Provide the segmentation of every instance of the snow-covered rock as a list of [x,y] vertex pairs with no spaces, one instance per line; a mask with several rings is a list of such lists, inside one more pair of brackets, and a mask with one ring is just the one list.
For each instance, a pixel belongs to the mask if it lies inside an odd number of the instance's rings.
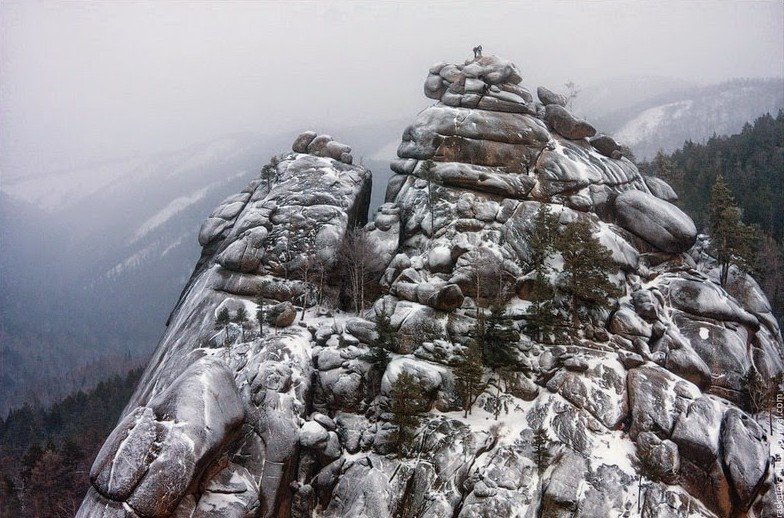
[[616,198],[614,207],[618,218],[618,224],[649,243],[659,250],[672,253],[686,252],[695,242],[697,233],[696,228],[691,218],[669,202],[656,197],[643,191],[628,191],[623,193]]
[[[77,516],[445,517],[558,516],[766,516],[761,510],[775,499],[768,460],[775,447],[749,412],[746,381],[753,367],[767,380],[784,370],[781,336],[764,295],[751,277],[734,272],[726,289],[716,281],[713,261],[693,246],[697,234],[690,219],[670,203],[675,197],[667,185],[642,176],[607,137],[589,142],[590,124],[566,116],[562,97],[540,88],[538,103],[523,85],[518,67],[493,55],[457,64],[438,63],[429,70],[424,93],[438,102],[418,114],[402,136],[384,204],[366,225],[370,172],[352,163],[349,147],[311,131],[298,136],[289,154],[278,157],[245,191],[224,201],[206,220],[198,236],[204,252],[169,321],[169,327],[121,420],[94,462],[89,490]],[[548,260],[549,275],[557,290],[551,302],[556,328],[543,336],[530,332],[532,218],[543,204],[558,216],[561,229],[579,219],[589,222],[594,235],[611,253],[620,294],[610,308],[596,308],[576,298],[580,327],[571,327],[569,302],[561,287],[564,263],[559,254]],[[454,372],[472,343],[480,314],[487,317],[490,307],[501,307],[512,319],[508,364],[483,373],[480,395],[466,413]],[[348,231],[358,225],[369,241],[378,278],[368,279],[367,304],[359,316],[334,307],[350,294],[340,275],[339,253]],[[418,421],[407,444],[399,445],[389,396],[402,371],[417,379]],[[379,333],[375,321],[384,311],[399,339],[384,370],[372,362]],[[214,320],[221,308],[256,315],[258,296],[272,325],[234,324],[216,333]],[[640,479],[641,458],[649,462],[659,481]],[[423,160],[433,160],[432,176],[423,176]]]

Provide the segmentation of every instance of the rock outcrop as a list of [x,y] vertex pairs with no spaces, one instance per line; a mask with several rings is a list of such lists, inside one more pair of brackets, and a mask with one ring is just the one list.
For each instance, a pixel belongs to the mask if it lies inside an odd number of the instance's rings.
[[[370,172],[351,163],[349,147],[309,131],[297,138],[292,153],[273,159],[266,175],[217,207],[198,234],[204,252],[170,319],[169,328],[119,424],[99,453],[79,516],[374,517],[597,516],[769,516],[775,497],[770,456],[782,448],[764,415],[748,404],[748,376],[754,369],[770,380],[784,372],[782,337],[764,295],[752,278],[736,270],[727,289],[716,282],[717,263],[704,252],[691,219],[669,202],[676,198],[666,182],[643,177],[609,136],[593,137],[595,129],[566,112],[564,97],[539,87],[535,102],[515,65],[491,55],[458,65],[442,63],[430,68],[424,93],[439,102],[421,112],[403,133],[384,203],[367,223]],[[531,303],[531,245],[534,215],[544,204],[557,216],[560,230],[581,219],[611,254],[619,294],[608,310],[577,300],[580,327],[540,337],[526,331]],[[496,374],[486,370],[485,387],[465,419],[454,369],[465,354],[478,318],[497,305],[515,322],[508,361]],[[338,273],[349,229],[360,227],[378,273],[372,281],[365,310],[356,315],[336,309],[349,294]],[[410,443],[399,449],[389,407],[393,384],[405,372],[417,380],[419,420]],[[367,352],[379,335],[376,322],[383,311],[398,337],[388,365],[379,373]],[[251,316],[263,309],[267,323],[214,328],[215,317],[224,307],[234,314],[242,306]],[[553,260],[554,311],[566,315],[561,263]]]

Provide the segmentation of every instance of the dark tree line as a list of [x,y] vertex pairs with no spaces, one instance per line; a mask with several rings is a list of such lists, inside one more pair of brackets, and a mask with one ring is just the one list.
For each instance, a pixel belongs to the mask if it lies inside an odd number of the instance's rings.
[[739,134],[728,136],[714,136],[704,144],[697,144],[690,141],[685,142],[683,147],[669,155],[659,152],[651,162],[639,165],[647,172],[663,178],[672,184],[679,196],[678,205],[692,216],[699,229],[706,229],[709,222],[710,190],[720,174],[731,188],[734,196],[743,211],[744,218],[747,223],[759,226],[763,231],[779,241],[784,237],[784,219],[780,217],[784,206],[784,111],[775,116],[768,114],[761,116],[752,123],[747,123]]
[[766,114],[747,124],[739,134],[728,136],[713,136],[704,145],[687,141],[682,148],[669,155],[659,152],[651,162],[639,164],[642,171],[662,178],[670,183],[679,195],[678,205],[692,217],[700,231],[708,231],[720,239],[712,239],[711,251],[722,267],[721,280],[726,283],[729,266],[733,264],[754,274],[769,298],[779,321],[784,313],[784,220],[781,216],[784,210],[784,112],[780,111],[777,115]]
[[124,376],[115,376],[87,392],[78,392],[47,408],[26,405],[10,412],[8,416],[0,421],[0,517],[73,517],[89,486],[88,473],[94,458],[106,438],[117,422],[141,375],[141,369],[137,369]]

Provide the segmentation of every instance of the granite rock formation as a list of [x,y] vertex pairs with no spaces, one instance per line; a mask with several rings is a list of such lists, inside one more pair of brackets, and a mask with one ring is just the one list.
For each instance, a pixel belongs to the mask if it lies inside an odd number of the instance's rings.
[[[647,179],[607,141],[588,141],[596,130],[567,113],[560,96],[540,87],[535,102],[515,65],[493,55],[459,65],[442,63],[430,68],[424,93],[439,102],[421,112],[404,132],[383,206],[366,222],[370,172],[351,163],[349,148],[309,131],[295,140],[293,152],[272,161],[275,178],[256,181],[218,207],[201,228],[202,257],[170,320],[168,329],[121,421],[97,457],[79,516],[275,517],[700,516],[775,516],[773,454],[782,453],[781,426],[771,431],[766,416],[749,407],[747,378],[753,368],[768,380],[784,372],[782,337],[763,292],[751,277],[735,270],[726,289],[716,283],[716,268],[690,218],[670,203],[675,194],[661,179]],[[493,295],[518,325],[525,322],[530,304],[527,281],[533,215],[543,203],[559,216],[560,227],[585,219],[620,269],[614,279],[621,292],[610,311],[582,306],[580,330],[542,343],[520,332],[503,381],[488,371],[491,383],[464,419],[453,371],[469,340],[469,331],[487,304],[487,285],[499,281]],[[350,228],[361,226],[382,267],[377,282],[379,296],[359,315],[321,307],[315,280],[302,273],[316,259],[326,264],[323,290],[339,300],[338,251]],[[387,404],[393,384],[403,372],[418,379],[423,409],[413,442],[404,453],[396,452]],[[214,330],[215,317],[222,308],[255,310],[258,296],[296,316],[272,328]],[[366,360],[380,312],[387,312],[400,341],[380,378]],[[534,432],[544,432],[549,464],[538,466]],[[648,468],[644,480],[638,477],[642,458]],[[423,175],[426,160],[434,161],[431,174]]]

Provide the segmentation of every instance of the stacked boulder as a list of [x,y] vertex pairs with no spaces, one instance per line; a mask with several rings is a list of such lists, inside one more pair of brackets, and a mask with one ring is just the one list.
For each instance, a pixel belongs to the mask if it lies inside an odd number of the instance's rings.
[[297,153],[305,153],[320,157],[326,157],[341,161],[346,164],[353,164],[353,159],[350,146],[335,141],[330,135],[319,135],[313,131],[308,131],[299,135],[292,146],[292,150]]
[[[597,135],[596,129],[587,122],[573,116],[566,108],[567,98],[542,87],[537,88],[538,102],[521,83],[521,74],[514,64],[494,56],[485,56],[460,65],[441,63],[432,67],[425,83],[425,95],[440,102],[420,112],[412,125],[405,130],[392,168],[397,174],[419,176],[421,161],[435,161],[435,176],[441,185],[502,196],[509,199],[555,202],[582,212],[594,212],[604,216],[619,211],[619,225],[634,233],[636,213],[627,200],[615,203],[617,195],[630,190],[652,196],[642,202],[653,206],[647,210],[646,221],[666,220],[664,232],[672,232],[670,240],[658,239],[654,245],[663,246],[667,252],[688,250],[694,242],[697,233],[689,218],[671,204],[673,192],[658,179],[646,182],[631,162],[623,157],[620,145],[608,135]],[[404,180],[394,178],[391,184],[400,185]],[[654,190],[648,187],[649,183],[656,183]]]
[[[306,351],[312,334],[303,327],[290,328],[299,310],[294,305],[315,305],[315,287],[302,279],[303,268],[319,266],[324,273],[321,290],[339,293],[342,284],[335,272],[339,248],[350,228],[365,223],[370,191],[370,170],[351,164],[350,147],[307,131],[294,142],[294,152],[273,159],[263,174],[239,194],[228,197],[207,218],[198,234],[203,254],[169,320],[167,330],[120,423],[98,455],[90,475],[93,484],[79,511],[78,516],[229,516],[270,515],[273,509],[292,505],[286,480],[296,467],[300,445],[298,429],[311,399],[311,356]],[[287,331],[260,339],[255,323],[232,324],[217,334],[214,326],[218,314],[225,309],[234,316],[241,306],[251,318],[256,312],[258,299],[263,300],[267,324]]]
[[[632,458],[648,461],[652,477],[680,487],[676,492],[659,485],[647,491],[642,515],[655,515],[664,501],[676,514],[689,512],[702,516],[731,516],[740,512],[759,513],[773,498],[768,458],[772,446],[769,432],[749,415],[745,381],[752,366],[768,378],[784,372],[780,333],[767,304],[745,305],[737,298],[756,301],[764,296],[751,278],[736,271],[735,285],[744,287],[732,295],[712,281],[715,260],[692,248],[698,235],[693,221],[672,203],[678,197],[662,179],[642,177],[614,140],[567,113],[565,98],[541,87],[537,92],[541,105],[527,97],[525,110],[474,105],[475,79],[489,75],[487,67],[479,74],[472,68],[440,64],[430,69],[425,94],[441,101],[421,113],[403,135],[387,192],[387,204],[399,208],[398,254],[391,260],[380,282],[388,294],[376,304],[376,313],[387,312],[404,342],[410,337],[414,345],[400,350],[417,360],[404,368],[427,383],[418,373],[426,363],[455,364],[455,344],[466,344],[479,306],[499,303],[484,299],[482,284],[494,284],[503,294],[506,314],[524,321],[531,293],[528,270],[534,216],[543,203],[559,216],[561,226],[586,219],[620,270],[616,281],[622,292],[613,310],[587,317],[582,339],[553,346],[524,340],[519,346],[514,382],[506,387],[530,431],[545,426],[565,447],[543,494],[537,494],[535,485],[509,481],[510,472],[526,473],[527,454],[518,450],[531,442],[525,431],[472,471],[476,479],[462,499],[460,516],[484,516],[488,508],[505,515],[539,500],[548,515],[604,516],[623,511],[617,497],[636,477],[634,471],[605,459],[603,449],[618,441],[630,445]],[[498,72],[485,85],[485,91],[505,80],[518,87],[519,70],[496,58],[482,62]],[[417,344],[416,327],[421,321],[436,322],[441,338]],[[601,480],[580,494],[575,491],[591,474]],[[449,289],[451,304],[441,304],[436,294]],[[729,467],[739,461],[730,451],[745,451],[743,466]],[[442,379],[437,391],[450,384]]]
[[[203,255],[170,320],[168,330],[123,417],[97,457],[79,516],[365,517],[604,516],[768,517],[776,506],[773,455],[781,453],[782,428],[749,402],[751,374],[770,381],[784,373],[784,348],[778,324],[761,289],[749,275],[733,269],[726,287],[718,284],[718,263],[705,252],[692,221],[672,204],[676,193],[661,179],[643,178],[613,140],[567,113],[565,97],[539,87],[536,102],[523,86],[517,66],[487,55],[460,65],[439,64],[430,70],[424,91],[439,102],[420,113],[403,135],[384,202],[365,224],[370,171],[350,164],[349,148],[312,132],[302,133],[290,154],[273,161],[245,191],[226,200],[206,221],[199,235]],[[531,244],[536,213],[544,206],[557,215],[559,230],[584,220],[618,267],[611,279],[620,292],[607,309],[577,300],[580,328],[544,337],[519,332],[532,310]],[[359,315],[310,307],[316,284],[306,267],[320,260],[327,289],[339,290],[338,257],[348,229],[358,225],[374,252],[368,264],[382,265],[375,298]],[[513,320],[508,359],[495,373],[486,368],[480,393],[467,416],[455,372],[477,337],[481,317],[493,317],[491,306]],[[400,448],[391,403],[397,381],[403,373],[415,378],[417,420],[410,443]],[[240,325],[216,333],[214,322],[221,310],[256,312],[258,296],[271,305],[266,310],[282,329],[273,331]],[[564,317],[563,264],[556,258],[548,264],[556,290],[552,306]],[[372,347],[393,330],[388,363],[373,361]]]

